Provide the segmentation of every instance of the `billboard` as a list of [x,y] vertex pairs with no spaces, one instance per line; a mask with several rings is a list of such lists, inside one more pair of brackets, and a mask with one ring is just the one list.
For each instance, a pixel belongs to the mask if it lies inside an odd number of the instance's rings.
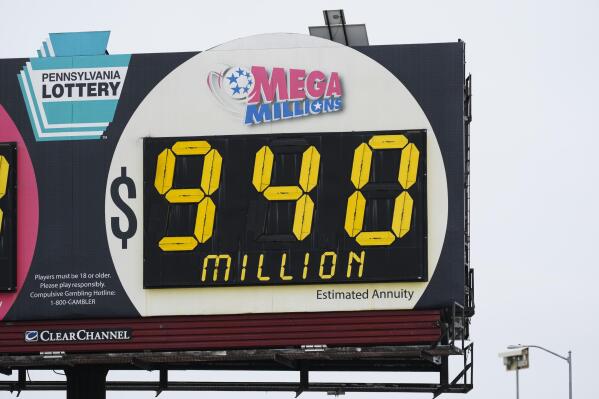
[[[464,43],[347,47],[324,39],[294,34],[267,34],[238,39],[203,52],[107,55],[108,32],[51,34],[33,59],[0,59],[0,290],[0,318],[5,321],[27,321],[320,312],[439,309],[464,300]],[[131,337],[126,326],[114,331],[90,326],[85,331],[75,328],[43,329],[45,335],[30,334],[29,340],[81,337],[90,341],[105,335],[121,341]]]

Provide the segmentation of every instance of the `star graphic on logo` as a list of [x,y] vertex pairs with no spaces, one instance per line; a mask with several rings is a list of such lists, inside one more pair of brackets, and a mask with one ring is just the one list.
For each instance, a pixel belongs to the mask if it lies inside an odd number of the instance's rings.
[[255,80],[249,68],[238,66],[232,66],[223,72],[221,76],[223,77],[221,82],[222,88],[226,90],[227,95],[232,97],[234,100],[245,101],[252,91],[255,84]]
[[228,77],[226,78],[228,79],[230,84],[237,83],[237,77],[235,77],[233,73]]
[[321,106],[321,105],[320,103],[316,103],[314,106],[314,107],[316,110],[320,110]]

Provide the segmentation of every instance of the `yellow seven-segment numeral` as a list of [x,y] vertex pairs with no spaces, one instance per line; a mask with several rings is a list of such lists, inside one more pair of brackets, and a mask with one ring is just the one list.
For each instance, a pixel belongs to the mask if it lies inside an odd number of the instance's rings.
[[254,167],[253,178],[252,182],[258,192],[262,192],[270,185],[271,177],[272,170],[274,161],[274,156],[272,152],[268,146],[263,146],[256,154]]
[[[6,195],[8,179],[10,165],[5,157],[0,155],[0,199]],[[1,233],[3,222],[3,212],[0,208],[0,231]]]
[[402,187],[406,190],[410,188],[416,182],[418,166],[419,156],[419,151],[413,143],[409,143],[402,151],[402,156],[400,162],[400,166],[398,180]]
[[[348,197],[345,221],[345,230],[350,237],[355,237],[357,243],[363,246],[384,246],[392,244],[396,239],[404,236],[410,229],[413,206],[413,200],[407,190],[416,183],[418,169],[419,151],[413,143],[409,143],[407,138],[403,135],[378,135],[372,137],[367,143],[362,143],[355,149],[351,174],[351,180],[356,190]],[[387,230],[367,232],[363,231],[364,216],[366,207],[366,200],[360,190],[369,182],[373,150],[392,150],[401,149],[400,163],[398,177],[398,182],[404,190],[395,198],[392,219],[391,231]]]
[[354,185],[357,189],[361,189],[369,180],[370,170],[372,155],[372,149],[365,143],[363,143],[358,146],[354,152],[353,164],[352,169],[351,176],[351,180]]
[[255,159],[252,183],[258,192],[261,192],[267,200],[274,201],[296,201],[296,206],[295,210],[292,230],[295,237],[299,240],[303,240],[310,234],[311,230],[314,211],[314,203],[309,194],[317,185],[318,181],[320,161],[320,154],[314,146],[311,146],[303,152],[302,156],[298,186],[270,186],[274,162],[274,155],[269,146],[263,146],[256,154]]
[[[159,247],[164,251],[184,251],[193,250],[198,244],[208,241],[212,236],[216,211],[216,206],[210,196],[219,188],[222,163],[222,157],[216,149],[212,149],[208,141],[178,141],[169,149],[163,150],[157,157],[156,175],[154,184],[157,191],[166,198],[168,202],[173,204],[190,203],[198,204],[193,236],[165,236],[159,242]],[[173,183],[177,156],[197,156],[205,156],[199,186],[195,188],[173,188]]]

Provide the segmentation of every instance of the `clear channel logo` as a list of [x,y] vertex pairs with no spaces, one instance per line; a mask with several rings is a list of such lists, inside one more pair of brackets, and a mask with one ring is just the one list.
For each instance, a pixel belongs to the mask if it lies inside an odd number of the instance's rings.
[[37,342],[39,339],[39,332],[37,331],[26,331],[25,334],[25,342]]
[[53,330],[31,331],[26,331],[24,336],[25,342],[29,343],[36,342],[84,342],[93,341],[97,342],[122,341],[127,341],[132,339],[132,333],[131,329],[80,329],[78,330],[72,329],[66,330]]

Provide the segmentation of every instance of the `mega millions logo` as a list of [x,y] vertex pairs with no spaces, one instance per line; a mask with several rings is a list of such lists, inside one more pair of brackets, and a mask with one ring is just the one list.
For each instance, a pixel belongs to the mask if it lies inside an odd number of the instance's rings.
[[131,55],[107,55],[106,48],[110,32],[78,32],[70,33],[50,34],[50,38],[43,43],[37,58],[32,58],[27,62],[18,76],[19,81],[36,140],[65,140],[96,139],[102,136],[113,118],[124,84]]
[[226,109],[235,114],[242,116],[246,125],[251,125],[336,112],[342,110],[343,103],[341,82],[338,72],[332,72],[328,74],[319,70],[289,69],[275,67],[270,70],[263,66],[244,67],[240,66],[227,66],[223,70],[210,72],[208,76],[208,85],[213,95]]

